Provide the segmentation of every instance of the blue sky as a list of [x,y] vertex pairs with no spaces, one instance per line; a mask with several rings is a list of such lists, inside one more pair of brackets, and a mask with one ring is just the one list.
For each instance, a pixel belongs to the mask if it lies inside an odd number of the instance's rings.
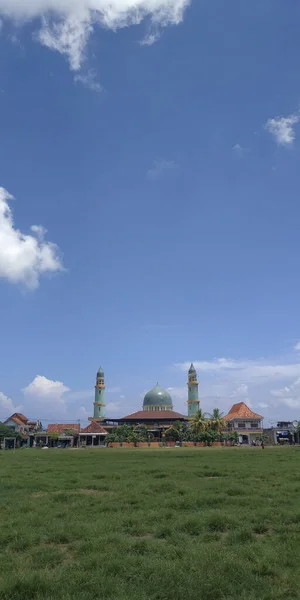
[[300,418],[299,293],[298,277],[299,241],[300,37],[300,4],[269,0],[238,1],[198,0],[93,0],[0,0],[1,36],[0,131],[0,298],[1,326],[0,419],[21,407],[27,417],[53,421],[85,420],[92,412],[94,377],[100,363],[106,372],[108,414],[121,416],[141,407],[143,393],[157,382],[170,389],[176,410],[185,411],[187,363],[197,363],[202,409],[209,411],[216,406],[227,412],[233,402],[244,400],[268,420]]

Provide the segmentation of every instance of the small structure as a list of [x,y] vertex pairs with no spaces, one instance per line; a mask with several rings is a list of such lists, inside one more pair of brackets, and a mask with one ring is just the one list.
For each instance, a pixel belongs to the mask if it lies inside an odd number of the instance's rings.
[[88,426],[81,430],[79,436],[81,445],[90,446],[100,446],[105,444],[105,438],[108,434],[108,433],[100,423],[96,422],[91,422]]
[[277,422],[276,427],[272,427],[264,430],[264,434],[266,438],[268,438],[271,444],[291,445],[295,444],[299,444],[300,440],[297,421],[291,422],[279,421],[281,422]]
[[40,437],[42,442],[53,447],[60,445],[64,447],[69,446],[73,447],[73,446],[78,444],[80,428],[80,423],[76,424],[49,424],[45,435],[42,434]]
[[239,438],[239,442],[242,444],[249,445],[253,442],[255,442],[262,437],[263,433],[262,422],[263,418],[260,414],[254,413],[244,402],[235,403],[229,412],[224,418],[228,426],[224,429],[224,433],[238,432]]

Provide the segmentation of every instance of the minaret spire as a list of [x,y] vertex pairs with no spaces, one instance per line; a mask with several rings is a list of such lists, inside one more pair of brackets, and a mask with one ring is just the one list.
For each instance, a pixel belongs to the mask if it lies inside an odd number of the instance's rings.
[[99,421],[104,419],[105,415],[105,387],[104,372],[101,365],[97,373],[96,380],[95,391],[94,412],[93,421]]
[[200,403],[198,396],[198,386],[197,375],[196,370],[192,362],[188,372],[188,402],[187,400],[188,406],[188,417],[193,417],[199,409]]

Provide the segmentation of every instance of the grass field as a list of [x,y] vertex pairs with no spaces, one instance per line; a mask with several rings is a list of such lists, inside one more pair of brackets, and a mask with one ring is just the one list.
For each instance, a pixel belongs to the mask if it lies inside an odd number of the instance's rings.
[[77,450],[29,450],[0,452],[0,598],[7,600],[96,600],[220,600],[287,600],[300,598],[300,448],[259,448],[189,449],[180,448],[155,450],[129,449]]

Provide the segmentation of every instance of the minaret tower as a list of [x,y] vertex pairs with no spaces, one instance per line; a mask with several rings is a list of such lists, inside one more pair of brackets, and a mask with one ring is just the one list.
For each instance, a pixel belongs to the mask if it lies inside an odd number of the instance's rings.
[[105,398],[104,400],[105,393],[104,372],[102,368],[100,367],[97,372],[95,390],[94,412],[93,421],[99,421],[104,419],[105,415]]
[[188,402],[187,400],[188,406],[188,417],[193,417],[198,411],[200,406],[200,402],[198,396],[198,387],[197,374],[194,365],[192,363],[188,372]]

